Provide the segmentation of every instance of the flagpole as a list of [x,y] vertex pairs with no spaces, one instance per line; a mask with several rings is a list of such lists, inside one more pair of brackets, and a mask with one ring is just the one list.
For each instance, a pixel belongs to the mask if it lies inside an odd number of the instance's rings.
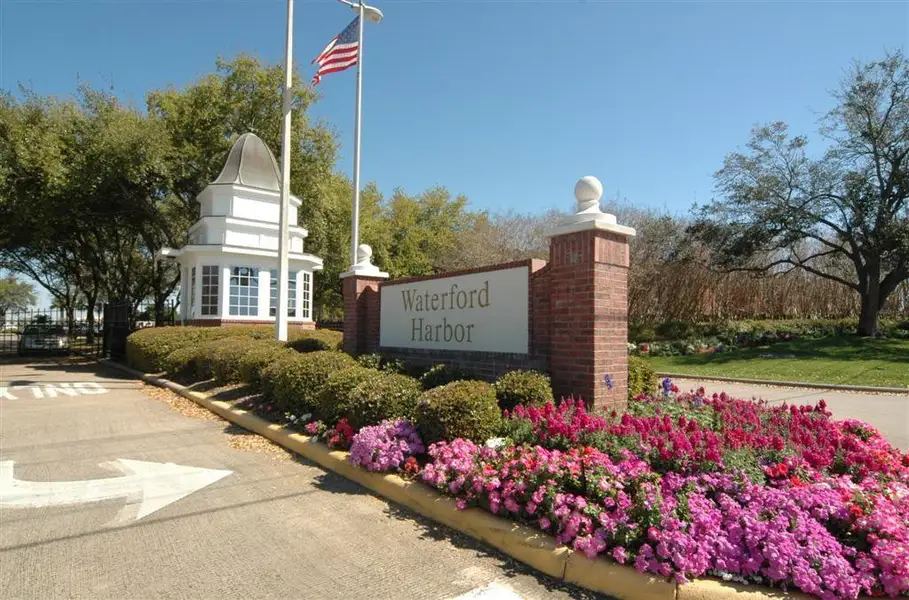
[[351,265],[357,265],[357,251],[359,243],[359,229],[358,225],[359,217],[360,183],[360,154],[361,132],[362,72],[363,68],[364,42],[363,38],[364,26],[364,2],[360,0],[358,7],[359,20],[358,25],[358,52],[356,86],[355,117],[353,183],[352,237],[351,250]]
[[293,0],[287,0],[286,48],[285,63],[285,82],[283,100],[283,117],[281,141],[281,180],[278,251],[278,295],[276,311],[276,338],[280,341],[286,341],[288,337],[288,315],[289,245],[288,232],[290,184],[291,117],[292,113],[292,83],[293,13]]

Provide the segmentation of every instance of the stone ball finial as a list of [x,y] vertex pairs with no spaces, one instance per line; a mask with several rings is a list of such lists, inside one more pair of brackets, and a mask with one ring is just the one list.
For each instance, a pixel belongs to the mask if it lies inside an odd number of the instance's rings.
[[372,248],[367,244],[360,244],[357,249],[357,262],[362,264],[363,263],[370,263],[372,258],[373,254]]
[[599,202],[603,193],[603,186],[599,179],[594,176],[584,176],[576,183],[575,190],[575,196],[577,203],[577,212],[587,212],[594,208],[599,211]]

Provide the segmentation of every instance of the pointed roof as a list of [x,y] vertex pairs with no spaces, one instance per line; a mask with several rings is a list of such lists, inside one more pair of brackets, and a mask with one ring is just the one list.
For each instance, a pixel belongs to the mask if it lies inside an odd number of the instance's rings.
[[278,165],[272,153],[263,141],[253,133],[245,133],[234,142],[226,162],[221,172],[212,184],[240,185],[272,191],[279,192],[281,176]]

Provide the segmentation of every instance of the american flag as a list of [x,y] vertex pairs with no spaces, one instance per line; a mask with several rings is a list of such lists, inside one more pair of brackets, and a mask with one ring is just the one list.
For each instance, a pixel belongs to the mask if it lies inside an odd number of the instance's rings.
[[316,59],[311,62],[318,65],[318,69],[312,80],[313,87],[321,81],[323,75],[341,71],[357,64],[359,53],[359,15],[337,36],[333,38]]

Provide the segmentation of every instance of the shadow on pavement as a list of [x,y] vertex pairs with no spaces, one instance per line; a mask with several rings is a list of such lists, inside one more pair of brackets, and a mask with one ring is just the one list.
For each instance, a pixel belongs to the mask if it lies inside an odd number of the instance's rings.
[[556,580],[521,563],[485,544],[470,537],[415,513],[398,505],[389,502],[385,513],[389,519],[412,521],[420,530],[420,538],[449,543],[454,547],[473,551],[477,556],[493,558],[499,562],[497,566],[505,576],[510,578],[522,575],[533,577],[550,592],[560,591],[580,600],[608,599],[609,597]]
[[77,374],[90,374],[99,378],[133,381],[131,377],[122,372],[95,359],[88,359],[80,357],[62,357],[58,358],[42,357],[32,357],[28,358],[0,360],[0,367],[15,366],[39,372],[57,372]]
[[24,548],[32,548],[44,546],[62,541],[86,538],[98,535],[103,535],[125,529],[145,527],[168,521],[177,521],[202,515],[206,515],[229,510],[306,496],[317,493],[317,490],[304,490],[296,493],[287,494],[216,507],[206,509],[168,517],[152,517],[121,526],[109,527],[105,529],[57,537],[50,539],[36,541],[13,545],[0,545],[0,549],[6,551]]

